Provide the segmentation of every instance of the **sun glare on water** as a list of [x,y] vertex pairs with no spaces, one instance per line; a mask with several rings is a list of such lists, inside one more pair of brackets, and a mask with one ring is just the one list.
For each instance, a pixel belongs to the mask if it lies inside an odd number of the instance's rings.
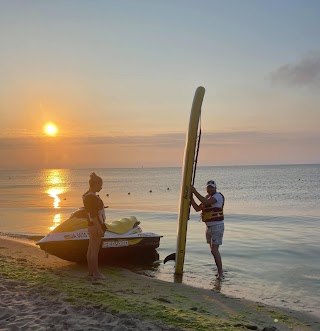
[[57,134],[58,130],[57,126],[53,123],[51,122],[47,122],[49,123],[46,123],[44,127],[44,131],[47,135],[51,136],[55,136]]

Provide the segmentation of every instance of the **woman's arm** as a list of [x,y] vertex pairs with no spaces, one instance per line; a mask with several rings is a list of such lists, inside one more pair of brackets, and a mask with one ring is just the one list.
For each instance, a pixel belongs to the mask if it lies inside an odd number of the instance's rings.
[[104,231],[102,230],[101,223],[98,217],[99,216],[97,216],[90,219],[93,221],[95,229],[96,229],[97,233],[98,234],[102,236],[104,235]]
[[91,220],[95,229],[99,235],[103,236],[103,231],[101,227],[101,222],[99,219],[99,214],[98,212],[100,207],[99,205],[99,201],[96,196],[90,195],[88,197],[87,195],[84,201],[84,204],[86,212],[88,212],[90,216],[90,220]]

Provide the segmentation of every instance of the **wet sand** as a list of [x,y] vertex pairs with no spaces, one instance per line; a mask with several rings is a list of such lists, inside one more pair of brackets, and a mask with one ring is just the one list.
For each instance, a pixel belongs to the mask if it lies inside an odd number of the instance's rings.
[[287,309],[281,309],[241,299],[232,298],[213,291],[196,288],[182,284],[170,283],[137,274],[122,268],[106,266],[101,267],[101,271],[106,275],[107,280],[93,281],[86,277],[86,267],[61,260],[53,256],[46,258],[44,252],[30,242],[0,236],[0,330],[113,330],[117,331],[136,330],[260,330],[273,326],[275,330],[320,330],[320,322],[313,316]]

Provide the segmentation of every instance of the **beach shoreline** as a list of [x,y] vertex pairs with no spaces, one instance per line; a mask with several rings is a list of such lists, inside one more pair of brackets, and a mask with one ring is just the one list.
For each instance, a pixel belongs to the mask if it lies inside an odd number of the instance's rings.
[[91,281],[86,278],[86,266],[74,264],[51,256],[47,259],[44,253],[31,242],[29,244],[22,240],[2,236],[0,247],[1,307],[0,328],[7,330],[15,329],[54,330],[98,330],[102,328],[110,330],[262,330],[266,327],[274,326],[279,330],[320,330],[320,322],[315,316],[286,309],[281,309],[245,300],[230,297],[208,290],[192,287],[184,284],[170,283],[144,276],[119,267],[102,266],[101,270],[107,277],[107,281]]

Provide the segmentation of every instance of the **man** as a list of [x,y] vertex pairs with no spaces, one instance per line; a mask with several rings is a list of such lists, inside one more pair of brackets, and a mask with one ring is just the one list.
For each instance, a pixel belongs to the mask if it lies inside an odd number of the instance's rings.
[[221,256],[219,250],[219,246],[222,245],[222,242],[224,230],[224,216],[223,212],[224,202],[224,197],[221,193],[216,191],[217,187],[216,182],[212,180],[207,182],[206,188],[208,193],[204,198],[192,185],[191,191],[197,198],[202,203],[199,205],[197,204],[192,196],[191,202],[193,207],[197,212],[202,211],[201,217],[202,221],[206,223],[206,238],[207,242],[210,246],[211,252],[215,260],[216,265],[218,270],[217,279],[222,280],[224,276],[223,274],[222,261]]

